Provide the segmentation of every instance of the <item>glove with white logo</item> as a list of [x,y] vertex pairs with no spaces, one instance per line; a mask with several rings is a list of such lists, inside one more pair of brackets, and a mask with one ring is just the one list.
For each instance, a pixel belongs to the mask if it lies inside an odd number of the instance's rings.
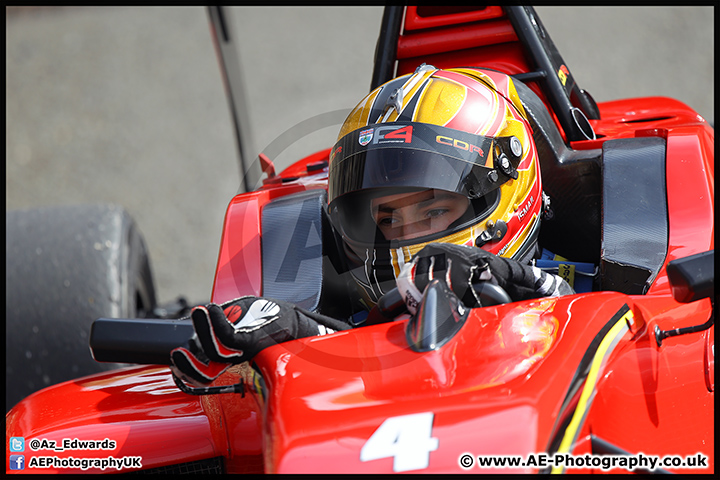
[[247,296],[219,305],[211,303],[206,306],[196,306],[190,314],[196,334],[186,344],[171,351],[171,369],[176,376],[189,383],[198,386],[204,386],[212,382],[232,364],[238,364],[252,359],[258,352],[274,344],[305,337],[323,335],[351,328],[349,324],[326,316],[307,311],[290,303],[259,297]]
[[500,257],[476,247],[443,243],[431,243],[422,248],[401,271],[397,279],[397,286],[410,312],[414,314],[428,283],[435,278],[442,279],[466,306],[472,308],[483,306],[471,284],[483,281],[488,281],[502,287],[513,301],[518,301],[541,297],[566,295],[575,293],[568,283],[558,276],[544,272],[538,268],[508,258]]

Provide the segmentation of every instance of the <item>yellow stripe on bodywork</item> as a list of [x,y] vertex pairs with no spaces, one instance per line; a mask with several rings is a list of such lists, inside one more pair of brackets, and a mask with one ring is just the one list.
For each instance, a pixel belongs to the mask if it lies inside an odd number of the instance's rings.
[[[590,370],[574,413],[556,453],[569,453],[575,442],[586,416],[595,394],[595,389],[603,366],[619,340],[629,329],[629,325],[634,322],[633,310],[629,310],[616,322],[601,342],[593,358]],[[555,466],[550,473],[554,474],[563,473],[566,468]]]

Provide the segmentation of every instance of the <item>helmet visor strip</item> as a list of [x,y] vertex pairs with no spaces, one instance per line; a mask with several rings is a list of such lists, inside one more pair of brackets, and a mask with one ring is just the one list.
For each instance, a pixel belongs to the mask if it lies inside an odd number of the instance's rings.
[[331,152],[329,183],[329,201],[351,192],[370,188],[391,187],[409,187],[441,189],[461,194],[471,199],[483,196],[516,176],[516,169],[522,156],[510,147],[513,137],[485,137],[435,125],[410,122],[396,122],[391,124],[378,124],[353,131],[338,141]]

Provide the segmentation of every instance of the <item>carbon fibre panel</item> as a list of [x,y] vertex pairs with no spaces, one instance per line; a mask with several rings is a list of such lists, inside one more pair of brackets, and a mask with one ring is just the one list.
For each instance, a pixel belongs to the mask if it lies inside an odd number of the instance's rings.
[[668,223],[665,164],[666,140],[660,137],[647,137],[610,140],[603,144],[603,189],[601,275],[603,289],[617,291],[629,294],[645,294],[663,264],[668,251]]

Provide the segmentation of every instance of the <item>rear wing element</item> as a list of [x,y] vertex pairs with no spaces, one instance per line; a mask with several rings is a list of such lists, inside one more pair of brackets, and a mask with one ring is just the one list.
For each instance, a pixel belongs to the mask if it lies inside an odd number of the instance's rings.
[[371,90],[396,76],[413,72],[418,65],[425,63],[441,68],[476,66],[498,70],[528,84],[554,114],[567,142],[594,139],[594,133],[587,119],[600,119],[599,111],[592,97],[578,86],[568,68],[532,7],[519,6],[451,7],[407,6],[387,6],[384,12],[380,34],[377,45]]

